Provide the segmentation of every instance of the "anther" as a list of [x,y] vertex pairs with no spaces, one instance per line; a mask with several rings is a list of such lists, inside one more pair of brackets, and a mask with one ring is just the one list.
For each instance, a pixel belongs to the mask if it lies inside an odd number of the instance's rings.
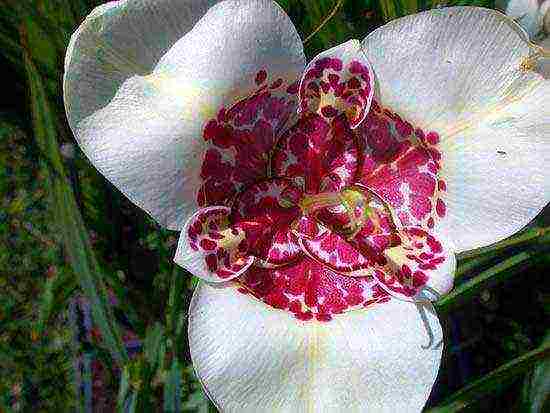
[[520,64],[520,69],[524,71],[531,71],[535,70],[538,60],[545,58],[550,58],[550,51],[543,48],[543,47],[536,45],[530,42],[529,45],[533,50],[529,56],[523,58]]

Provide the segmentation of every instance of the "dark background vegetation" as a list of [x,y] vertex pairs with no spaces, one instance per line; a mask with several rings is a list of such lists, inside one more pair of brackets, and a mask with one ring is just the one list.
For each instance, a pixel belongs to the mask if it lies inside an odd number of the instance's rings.
[[[128,201],[93,168],[76,145],[65,121],[61,85],[64,51],[71,33],[98,1],[87,0],[0,0],[0,66],[3,72],[0,95],[0,412],[136,411],[214,411],[192,373],[186,339],[186,310],[195,280],[172,263],[178,234],[159,228],[150,218]],[[515,237],[492,247],[461,256],[455,291],[436,304],[444,328],[447,345],[439,377],[426,410],[430,412],[537,412],[550,411],[548,396],[550,389],[549,334],[550,296],[548,279],[550,266],[548,212]],[[462,0],[439,4],[428,0],[347,0],[340,3],[332,19],[306,44],[307,57],[352,37],[360,39],[375,28],[396,17],[437,6],[472,4],[493,7],[491,0]],[[338,3],[332,0],[280,0],[304,38],[315,30]]]

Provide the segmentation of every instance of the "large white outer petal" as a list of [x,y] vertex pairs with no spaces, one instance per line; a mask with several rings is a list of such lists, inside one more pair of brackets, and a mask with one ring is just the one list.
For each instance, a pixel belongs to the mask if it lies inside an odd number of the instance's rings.
[[436,230],[440,236],[453,241],[458,252],[491,244],[513,234],[535,217],[550,199],[550,82],[535,71],[520,70],[520,62],[530,54],[524,31],[500,13],[485,9],[466,7],[434,10],[396,20],[370,34],[363,43],[377,77],[381,102],[425,130],[435,130],[442,136],[442,173],[449,189],[443,197],[447,205],[447,216],[438,223]]
[[194,294],[189,313],[189,335],[191,354],[196,371],[212,400],[223,412],[284,412],[295,413],[328,412],[420,412],[426,401],[437,375],[443,345],[440,325],[431,305],[421,307],[409,302],[394,300],[368,309],[345,313],[326,323],[311,321],[303,323],[284,311],[273,309],[251,297],[236,292],[234,288],[200,283]]
[[254,86],[254,76],[259,69],[267,69],[270,75],[293,81],[300,75],[305,65],[302,45],[296,30],[282,9],[270,0],[124,0],[105,4],[95,9],[73,35],[65,58],[64,97],[69,123],[82,149],[96,167],[131,200],[150,214],[161,224],[178,230],[194,208],[204,144],[201,133],[205,120],[214,115],[222,104],[230,105],[236,98],[247,94]]

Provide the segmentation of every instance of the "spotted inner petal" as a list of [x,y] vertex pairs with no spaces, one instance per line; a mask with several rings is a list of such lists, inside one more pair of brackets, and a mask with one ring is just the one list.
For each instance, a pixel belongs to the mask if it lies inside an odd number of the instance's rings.
[[270,158],[276,139],[292,117],[297,104],[297,84],[285,84],[282,79],[270,79],[267,71],[261,70],[256,76],[255,81],[258,89],[250,95],[227,107],[221,107],[216,116],[207,122],[203,131],[203,137],[210,145],[205,154],[200,173],[203,183],[197,195],[198,206],[229,205],[236,194],[246,186],[269,176]]
[[381,286],[392,295],[400,299],[415,301],[430,300],[435,301],[452,289],[453,283],[453,275],[456,265],[454,254],[447,249],[443,244],[432,235],[423,229],[411,227],[402,229],[398,234],[401,240],[399,245],[389,248],[384,251],[387,262],[386,268],[375,271],[375,278],[381,282]]
[[359,142],[363,156],[363,161],[360,182],[378,195],[389,204],[396,221],[403,226],[418,226],[426,228],[433,228],[437,220],[443,218],[446,213],[446,205],[438,195],[446,190],[446,182],[438,176],[441,166],[441,154],[437,148],[440,138],[436,132],[426,132],[413,126],[397,114],[381,107],[377,102],[373,101],[372,108],[365,121],[358,130]]
[[352,129],[356,128],[364,119],[369,110],[373,94],[373,85],[374,77],[370,65],[357,40],[350,40],[348,42],[326,51],[316,56],[306,69],[301,81],[299,94],[300,100],[300,109],[304,112],[317,113],[328,120],[343,114],[346,116]]
[[244,231],[247,253],[257,258],[257,265],[267,267],[279,266],[293,261],[301,255],[301,250],[291,235],[290,230],[291,225],[300,215],[298,203],[302,195],[301,189],[293,185],[292,181],[285,179],[272,179],[255,184],[249,187],[238,196],[232,208],[231,221],[234,227]]
[[267,269],[254,266],[236,281],[241,293],[252,295],[275,308],[286,310],[294,314],[298,319],[305,320],[316,319],[322,321],[329,321],[334,314],[339,314],[350,310],[364,308],[374,304],[389,301],[389,296],[372,277],[361,277],[351,278],[338,273],[306,257],[294,264],[274,269]]
[[223,206],[216,206],[201,209],[190,218],[182,233],[184,240],[191,248],[184,256],[178,255],[181,262],[177,262],[187,268],[193,268],[198,276],[209,281],[226,281],[236,277],[248,269],[254,261],[254,257],[249,255],[246,246],[246,233],[242,228],[230,225],[229,217],[231,209]]
[[323,191],[339,191],[354,181],[358,170],[359,149],[356,137],[349,128],[347,120],[342,116],[328,120],[316,114],[306,114],[279,139],[272,161],[272,173],[276,176],[290,178],[307,193],[314,194]]

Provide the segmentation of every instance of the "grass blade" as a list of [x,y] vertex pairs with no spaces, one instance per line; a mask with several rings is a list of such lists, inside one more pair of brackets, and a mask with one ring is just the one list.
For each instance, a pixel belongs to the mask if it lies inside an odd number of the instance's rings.
[[550,356],[550,342],[546,342],[537,348],[505,364],[460,390],[447,399],[443,404],[437,407],[431,409],[426,413],[447,413],[458,412],[472,406],[484,397],[500,390],[513,379],[527,371],[540,361],[546,359]]
[[181,387],[182,371],[177,359],[174,358],[164,387],[164,412],[175,412],[179,413],[181,410],[181,395],[182,391]]
[[124,407],[126,404],[128,397],[129,392],[130,394],[130,377],[129,366],[125,366],[122,371],[117,400],[117,412],[124,412]]
[[523,251],[501,262],[485,271],[468,281],[454,288],[452,292],[434,304],[439,313],[443,312],[447,312],[451,309],[469,300],[483,289],[496,284],[503,282],[533,263],[534,259],[534,252],[530,251]]
[[[545,360],[541,361],[536,365],[531,373],[526,377],[522,394],[522,411],[529,413],[542,413],[550,410],[550,358],[546,358]],[[550,343],[550,331],[548,331],[544,339],[544,344],[549,345]]]
[[[79,280],[81,287],[92,303],[93,314],[108,347],[117,363],[121,365],[129,359],[108,305],[107,296],[102,284],[100,269],[91,249],[86,231],[71,188],[69,183],[65,177],[64,167],[59,152],[57,140],[57,126],[55,116],[47,98],[45,87],[30,55],[29,49],[25,47],[24,60],[30,92],[32,117],[35,139],[42,152],[47,156],[49,167],[46,172],[49,176],[54,207],[53,212],[59,227],[66,256],[68,261]],[[26,37],[24,31],[22,37],[25,44]]]

